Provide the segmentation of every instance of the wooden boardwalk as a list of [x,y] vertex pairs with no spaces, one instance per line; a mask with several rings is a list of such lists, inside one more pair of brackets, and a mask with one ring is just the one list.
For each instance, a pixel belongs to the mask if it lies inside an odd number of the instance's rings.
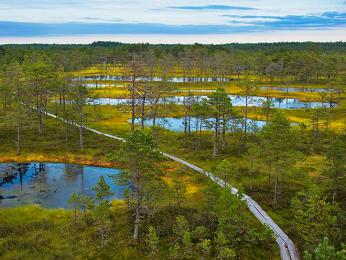
[[[263,224],[267,226],[274,232],[278,246],[279,246],[280,250],[281,259],[286,260],[299,260],[300,258],[298,251],[291,239],[284,232],[270,217],[261,207],[258,203],[249,196],[245,194],[239,194],[238,190],[213,174],[203,170],[203,169],[184,160],[169,154],[162,152],[162,155],[170,159],[186,166],[196,171],[205,175],[218,185],[222,187],[226,187],[230,189],[232,194],[239,197],[239,198],[247,203],[248,208],[253,215]],[[82,126],[83,128],[94,133],[113,139],[120,141],[125,142],[125,139],[120,137],[101,132],[95,129],[86,126]],[[44,113],[50,117],[55,118],[65,123],[73,125],[77,127],[81,127],[80,125],[66,120],[55,115],[47,112]]]

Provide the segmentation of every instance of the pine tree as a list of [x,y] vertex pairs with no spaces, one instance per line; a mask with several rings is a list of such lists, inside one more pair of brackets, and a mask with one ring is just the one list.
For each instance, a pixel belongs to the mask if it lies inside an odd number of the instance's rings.
[[216,174],[221,177],[224,181],[224,187],[228,186],[227,185],[227,183],[230,179],[231,178],[235,177],[235,176],[237,172],[237,168],[228,161],[229,160],[224,159],[217,165],[216,170]]
[[319,260],[345,260],[346,258],[346,248],[340,251],[338,251],[333,247],[335,246],[330,245],[329,241],[330,240],[326,237],[325,236],[321,243],[318,244],[318,245],[312,254],[307,251],[304,251],[303,260],[310,260],[314,259]]
[[334,217],[335,206],[327,202],[319,190],[315,186],[307,192],[302,192],[298,193],[296,197],[292,199],[292,207],[294,214],[294,221],[293,219],[294,226],[304,248],[310,251],[317,246],[318,242],[322,240],[325,237],[333,237],[337,233],[336,224],[337,219],[335,215]]
[[121,152],[124,163],[128,164],[129,170],[123,172],[120,179],[117,181],[131,183],[129,191],[133,199],[134,211],[134,220],[133,239],[138,241],[139,235],[139,229],[144,210],[143,207],[143,198],[158,191],[158,184],[153,189],[153,179],[159,182],[159,178],[155,178],[160,175],[160,170],[154,164],[160,160],[160,154],[155,143],[151,135],[140,130],[134,130],[126,137],[126,141],[122,147]]
[[110,224],[109,222],[110,214],[109,210],[111,205],[109,200],[105,199],[113,194],[113,192],[111,192],[110,187],[105,181],[104,177],[101,175],[97,184],[92,189],[96,192],[95,199],[96,204],[93,207],[93,211],[96,222],[96,231],[97,235],[100,240],[101,246],[104,246],[108,242],[109,236],[109,228]]
[[219,153],[220,139],[220,135],[222,135],[222,150],[225,146],[225,138],[226,132],[228,128],[228,122],[232,113],[232,105],[231,100],[228,96],[223,88],[219,88],[206,99],[202,101],[208,109],[208,115],[213,118],[213,121],[209,123],[214,132],[214,140],[213,157],[217,157]]
[[107,184],[103,176],[101,176],[98,181],[96,185],[93,188],[93,189],[96,193],[95,197],[96,199],[99,203],[105,200],[105,198],[110,196],[113,195],[113,192],[111,192],[110,186]]
[[298,159],[300,154],[296,150],[295,146],[299,143],[297,136],[290,126],[290,122],[280,113],[276,113],[273,117],[271,122],[266,126],[265,126],[261,132],[261,144],[260,151],[265,160],[270,166],[274,168],[274,195],[273,202],[275,207],[277,205],[280,191],[280,177],[285,173],[291,170],[293,166]]

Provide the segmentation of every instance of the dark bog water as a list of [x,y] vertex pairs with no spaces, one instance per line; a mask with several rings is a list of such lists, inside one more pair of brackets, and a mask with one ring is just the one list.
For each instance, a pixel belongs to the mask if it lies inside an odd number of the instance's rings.
[[84,194],[90,196],[96,195],[92,188],[97,182],[99,177],[103,176],[110,187],[114,194],[110,199],[122,198],[125,186],[119,186],[115,185],[113,179],[108,175],[117,175],[120,170],[116,169],[75,165],[59,163],[0,163],[0,196],[4,199],[0,199],[0,207],[12,207],[30,204],[37,204],[47,208],[66,208],[70,207],[68,201],[72,193]]

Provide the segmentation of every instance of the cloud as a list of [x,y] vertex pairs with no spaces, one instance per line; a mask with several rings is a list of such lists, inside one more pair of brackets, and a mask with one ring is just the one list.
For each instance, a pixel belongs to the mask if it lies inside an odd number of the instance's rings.
[[61,8],[68,6],[72,6],[79,7],[83,6],[84,4],[83,0],[54,0],[56,1],[48,0],[36,0],[32,1],[22,0],[1,0],[0,4],[2,9],[7,9],[12,10],[17,8],[28,9],[42,9]]
[[[238,21],[244,19],[256,19],[252,21],[247,21],[248,25],[250,23],[254,27],[258,27],[258,29],[263,31],[268,30],[277,29],[275,30],[286,29],[319,28],[346,26],[346,13],[332,12],[325,12],[319,16],[315,15],[305,15],[301,16],[297,15],[279,16],[268,16],[258,15],[260,16],[250,15],[252,16],[246,15],[242,16],[238,15],[223,15],[226,17],[232,18],[228,21],[234,23],[234,17]],[[263,20],[257,20],[261,18]],[[268,20],[265,19],[272,19]]]
[[224,17],[235,18],[244,18],[246,19],[251,18],[249,19],[253,18],[255,19],[259,18],[270,19],[275,19],[280,18],[279,16],[275,16],[263,15],[223,15]]
[[84,17],[80,19],[83,20],[90,21],[93,22],[91,21],[107,22],[120,22],[123,20],[119,19],[104,19],[97,17]]
[[224,10],[222,11],[231,10],[257,10],[256,8],[239,6],[221,5],[206,5],[202,6],[174,6],[168,7],[172,9],[189,10],[193,10],[197,11],[206,10],[218,10],[216,11]]
[[83,0],[54,0],[56,1],[48,0],[34,0],[30,1],[24,0],[2,0],[1,3],[1,4],[5,5],[14,6],[22,5],[20,6],[31,6],[36,5],[34,6],[43,5],[51,5],[55,6],[58,5],[75,4],[79,5],[83,3]]
[[[230,18],[229,24],[221,25],[171,25],[159,23],[126,23],[115,20],[108,23],[103,22],[104,20],[98,21],[98,18],[90,17],[84,17],[86,22],[48,23],[34,23],[16,22],[0,21],[0,36],[15,37],[50,36],[73,35],[103,35],[138,34],[158,34],[167,35],[180,34],[184,35],[211,34],[228,34],[258,32],[265,32],[275,30],[299,30],[306,29],[313,30],[327,28],[346,27],[346,13],[332,12],[327,12],[319,16],[295,16],[291,15],[280,17],[281,16],[249,15],[239,16],[231,15],[225,16]],[[88,20],[96,21],[91,23]],[[241,20],[244,18],[249,20]]]
[[81,19],[88,20],[102,20],[100,18],[92,17],[85,17]]

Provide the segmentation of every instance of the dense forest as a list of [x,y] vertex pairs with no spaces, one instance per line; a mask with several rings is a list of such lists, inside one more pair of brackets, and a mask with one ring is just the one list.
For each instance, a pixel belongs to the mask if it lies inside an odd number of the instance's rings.
[[208,72],[219,74],[254,74],[260,77],[264,75],[281,76],[290,76],[299,81],[305,82],[323,77],[332,78],[337,74],[345,70],[345,43],[296,43],[250,44],[204,45],[197,44],[193,45],[160,45],[138,44],[127,44],[107,42],[96,42],[89,45],[4,45],[0,46],[0,62],[1,66],[14,62],[23,63],[26,57],[39,55],[48,57],[55,71],[62,67],[63,71],[74,71],[98,63],[103,63],[116,65],[119,61],[124,62],[129,61],[134,54],[146,54],[148,59],[166,61],[168,66],[178,65],[183,68],[198,67],[201,73]]
[[[249,209],[246,195],[255,200],[295,244],[302,259],[346,259],[345,235],[346,227],[346,43],[282,43],[264,44],[184,45],[179,44],[161,45],[97,42],[87,45],[0,45],[0,257],[4,259],[32,258],[179,259],[278,259],[282,254],[277,246],[278,236],[274,229],[259,222]],[[41,164],[64,163],[74,165],[85,165],[119,169],[119,173],[111,176],[101,176],[92,187],[92,196],[77,192],[68,193],[68,207],[44,206],[50,195],[50,189],[29,182],[36,178],[48,179],[49,172]],[[41,196],[28,203],[22,187],[26,184]],[[28,163],[41,163],[39,168],[29,179]],[[119,198],[114,198],[113,184],[126,188]],[[179,158],[203,169],[203,174],[181,162]],[[18,192],[11,188],[11,184],[20,183]],[[179,160],[173,160],[161,152],[176,156]],[[66,180],[75,178],[66,170]]]

